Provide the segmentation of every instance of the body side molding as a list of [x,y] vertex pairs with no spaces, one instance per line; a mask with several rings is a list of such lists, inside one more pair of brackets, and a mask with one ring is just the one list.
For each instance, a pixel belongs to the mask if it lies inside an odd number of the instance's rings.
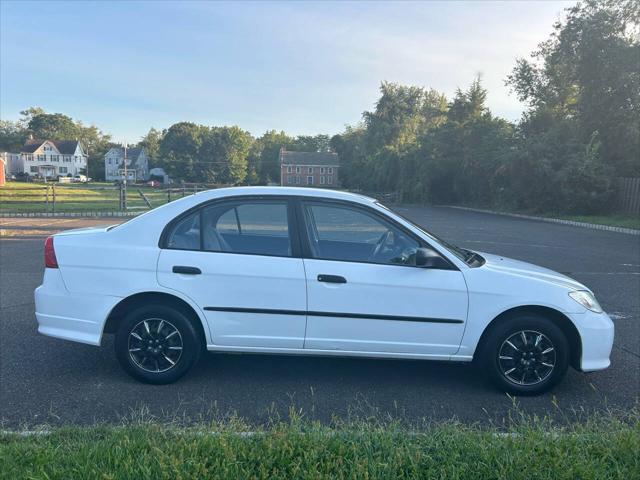
[[210,307],[204,307],[204,311],[212,311],[238,313],[273,314],[280,315],[304,315],[318,317],[333,317],[362,319],[379,320],[402,321],[414,322],[437,323],[459,324],[464,323],[464,320],[456,319],[404,316],[387,315],[333,312],[308,311],[298,310],[265,309],[253,308],[223,307]]

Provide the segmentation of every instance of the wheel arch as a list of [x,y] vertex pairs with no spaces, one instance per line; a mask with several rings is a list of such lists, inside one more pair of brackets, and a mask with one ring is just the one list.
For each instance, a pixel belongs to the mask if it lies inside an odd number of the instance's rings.
[[570,363],[576,370],[580,370],[582,351],[582,344],[580,335],[576,327],[573,323],[566,315],[559,311],[550,307],[535,305],[525,305],[511,308],[497,315],[485,328],[478,342],[478,346],[474,353],[474,361],[485,343],[486,338],[493,328],[519,315],[527,313],[540,315],[554,322],[562,331],[566,337],[569,344],[570,354]]
[[106,320],[103,330],[103,334],[108,333],[112,334],[116,332],[120,321],[128,312],[137,307],[152,304],[157,304],[166,306],[177,309],[187,316],[192,322],[200,334],[203,344],[205,348],[208,339],[202,319],[193,306],[183,299],[175,295],[169,293],[149,291],[150,292],[140,292],[129,296],[123,299],[113,307]]

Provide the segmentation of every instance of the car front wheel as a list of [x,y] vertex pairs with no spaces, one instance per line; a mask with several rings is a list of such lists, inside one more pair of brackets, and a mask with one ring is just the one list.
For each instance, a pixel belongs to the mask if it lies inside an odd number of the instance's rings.
[[198,359],[202,350],[202,342],[191,320],[180,311],[163,305],[141,307],[130,312],[122,321],[116,333],[115,345],[116,357],[125,371],[138,380],[148,383],[159,384],[172,383],[184,375]]
[[560,381],[566,373],[569,363],[569,345],[564,332],[552,321],[536,314],[525,314],[500,323],[488,333],[483,345],[480,346],[480,365],[484,372],[498,388],[515,395],[537,395],[548,391]]

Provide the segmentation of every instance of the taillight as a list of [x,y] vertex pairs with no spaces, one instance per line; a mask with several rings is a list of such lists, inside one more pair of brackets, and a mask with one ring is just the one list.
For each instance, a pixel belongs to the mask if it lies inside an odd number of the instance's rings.
[[44,250],[45,268],[58,268],[58,265],[54,247],[54,238],[50,235],[45,241]]

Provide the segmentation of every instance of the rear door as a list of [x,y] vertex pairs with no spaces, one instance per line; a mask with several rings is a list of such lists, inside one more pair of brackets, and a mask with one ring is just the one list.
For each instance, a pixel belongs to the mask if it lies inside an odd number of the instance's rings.
[[306,317],[306,294],[304,268],[299,253],[299,245],[293,224],[293,211],[289,201],[284,198],[260,198],[252,197],[212,203],[186,215],[173,223],[163,239],[164,244],[158,261],[158,280],[161,285],[181,292],[193,299],[205,313],[214,344],[223,346],[285,348],[303,348]]
[[458,350],[466,322],[468,298],[466,285],[462,273],[454,267],[443,269],[422,268],[414,266],[416,249],[424,244],[421,240],[393,224],[371,209],[354,206],[345,203],[302,201],[300,216],[304,218],[310,252],[304,260],[307,280],[308,308],[305,348],[312,349],[426,355],[444,359]]

